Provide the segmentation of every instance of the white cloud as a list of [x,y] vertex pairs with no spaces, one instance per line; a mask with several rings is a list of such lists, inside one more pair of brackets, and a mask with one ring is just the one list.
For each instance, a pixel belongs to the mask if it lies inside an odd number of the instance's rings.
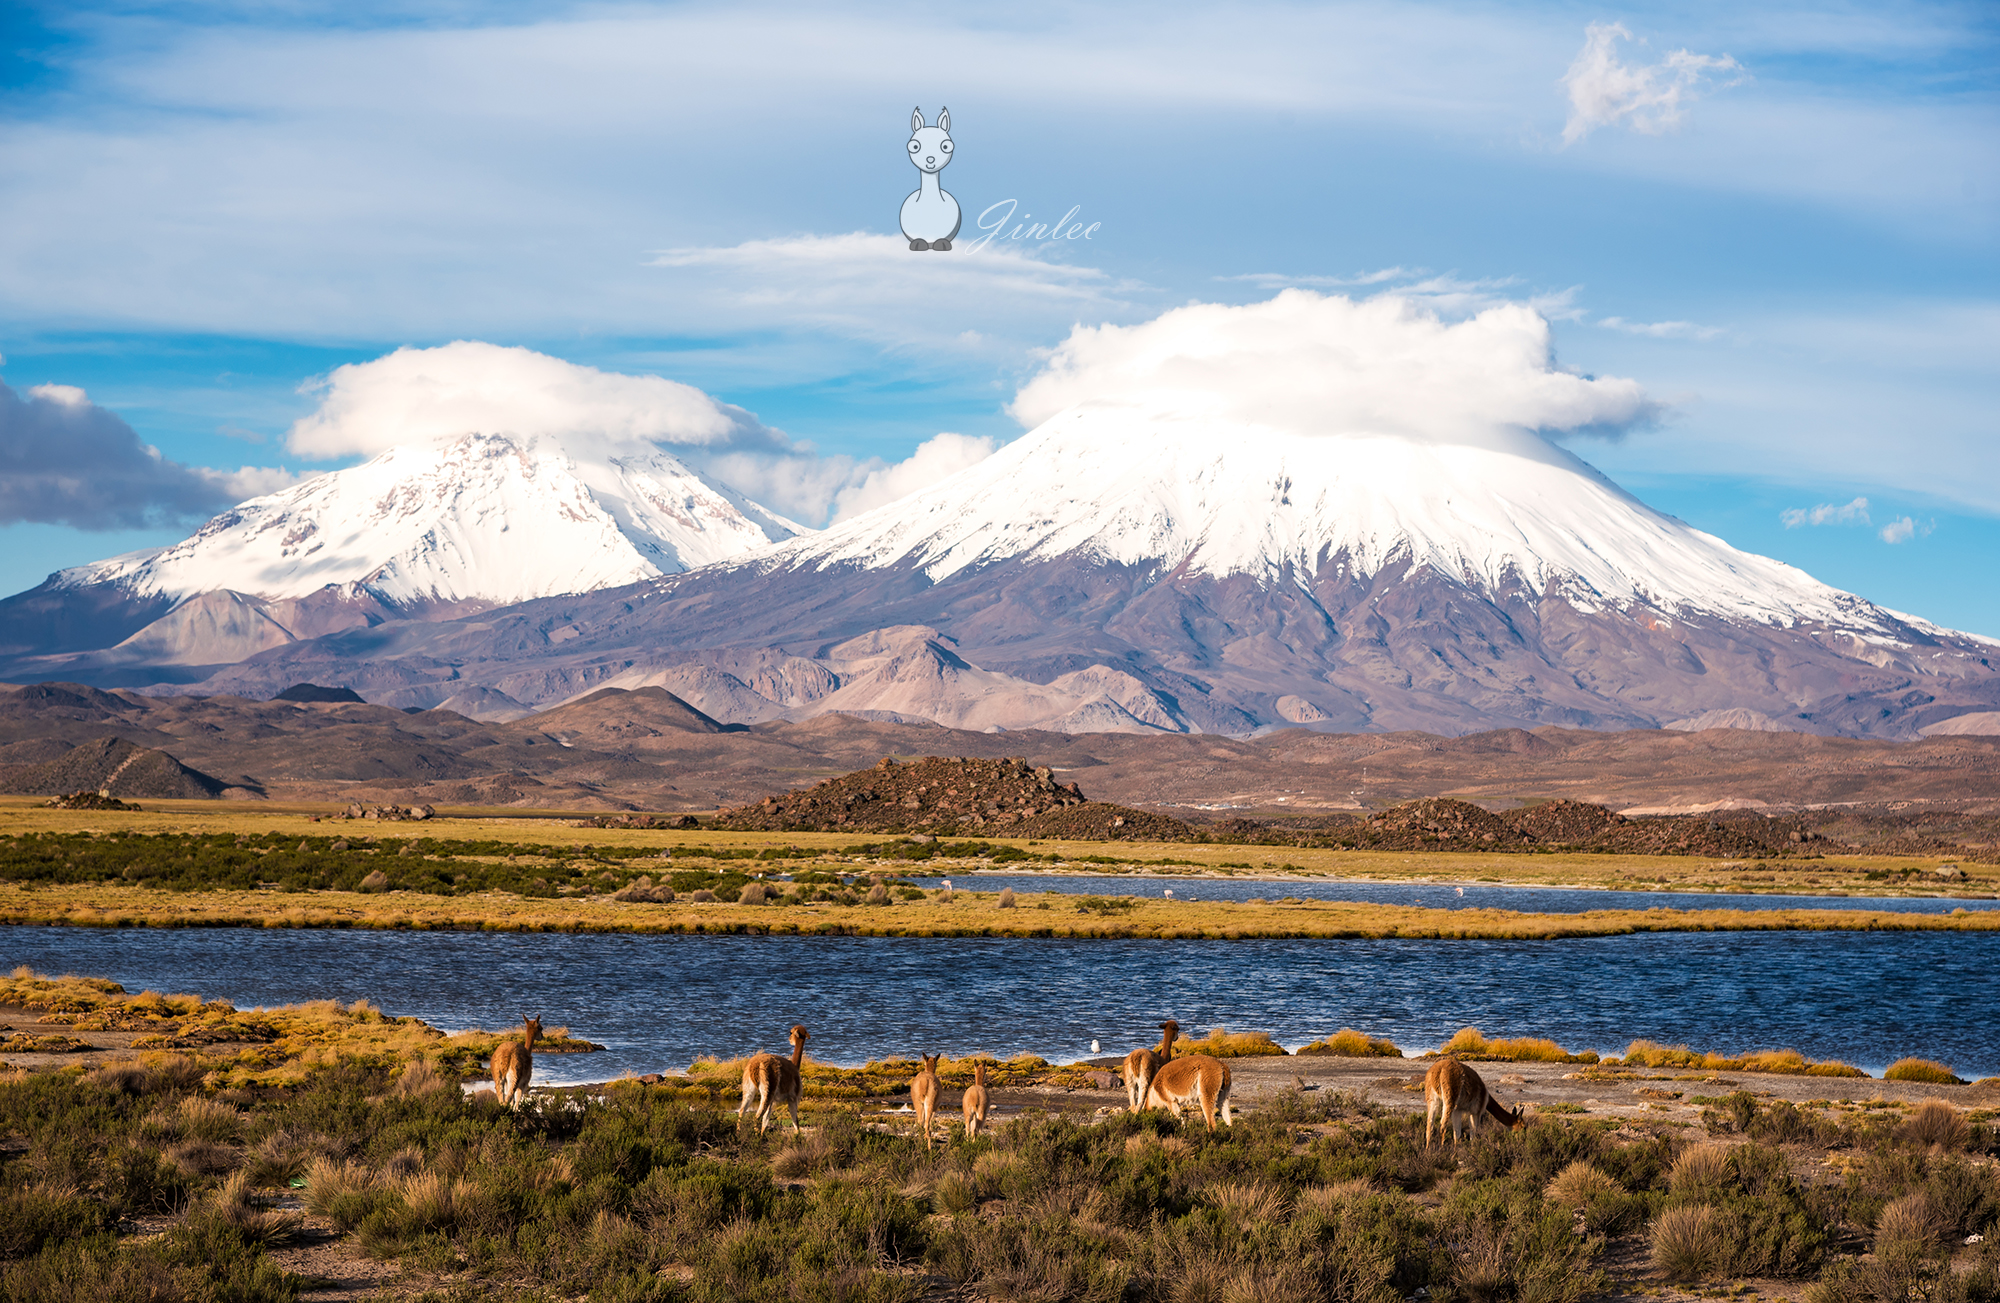
[[1787,529],[1808,526],[1870,524],[1868,499],[1864,496],[1858,496],[1850,502],[1843,504],[1820,504],[1810,508],[1787,508],[1780,513],[1781,520]]
[[1594,324],[1600,327],[1643,337],[1663,339],[1689,339],[1704,341],[1715,339],[1724,333],[1722,328],[1703,326],[1691,322],[1674,320],[1655,322],[1633,322],[1617,316],[1599,318]]
[[1585,43],[1562,79],[1569,96],[1570,114],[1562,135],[1565,146],[1582,139],[1595,128],[1624,122],[1643,134],[1659,135],[1678,127],[1690,105],[1717,74],[1738,74],[1721,86],[1732,86],[1748,79],[1733,57],[1697,55],[1683,48],[1669,54],[1659,64],[1634,66],[1620,62],[1617,41],[1631,39],[1631,32],[1620,23],[1588,25]]
[[994,452],[998,444],[991,438],[943,432],[924,442],[903,462],[869,470],[863,478],[835,495],[835,522],[906,497],[984,460]]
[[1917,522],[1912,517],[1905,515],[1886,524],[1878,532],[1883,542],[1892,545],[1900,544],[1920,536],[1926,536],[1934,530],[1934,522]]
[[470,432],[577,440],[616,447],[662,443],[697,446],[776,441],[748,413],[721,403],[694,387],[655,376],[636,376],[598,370],[523,348],[461,341],[429,349],[404,348],[372,361],[343,366],[303,388],[320,396],[319,409],[292,425],[287,442],[292,451],[319,459],[377,454],[390,448],[453,438]]
[[[317,411],[293,424],[288,441],[292,450],[319,458],[378,454],[392,447],[446,440],[472,432],[549,439],[588,455],[663,446],[699,470],[790,518],[817,524],[836,508],[847,515],[920,489],[992,452],[992,440],[947,433],[928,440],[902,463],[826,454],[691,386],[655,375],[627,374],[585,366],[524,348],[460,341],[430,349],[404,348],[374,360],[341,367],[304,387],[320,397]],[[246,468],[237,472],[199,471],[213,483],[230,485],[238,500],[292,483],[289,473]]]
[[1554,365],[1548,319],[1528,306],[1516,303],[1487,308],[1462,321],[1447,321],[1433,306],[1398,293],[1358,300],[1292,289],[1266,302],[1243,306],[1192,304],[1138,326],[1079,327],[1051,355],[1044,371],[1022,388],[1010,410],[1030,427],[1078,403],[1113,404],[1246,421],[1304,432],[1396,435],[1433,442],[1531,449],[1521,433],[1617,433],[1656,418],[1661,410],[1632,379],[1578,376]]

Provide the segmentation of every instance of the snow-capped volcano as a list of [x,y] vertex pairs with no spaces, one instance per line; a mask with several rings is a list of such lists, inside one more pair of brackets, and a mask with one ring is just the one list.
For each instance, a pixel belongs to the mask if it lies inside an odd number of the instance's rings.
[[1423,571],[1487,592],[1562,597],[1580,610],[1702,611],[1733,620],[1790,625],[1804,620],[1891,634],[1879,610],[1786,564],[1744,552],[1648,507],[1572,454],[1525,432],[1495,446],[1435,444],[1390,435],[1318,434],[1140,407],[1084,404],[1062,413],[985,461],[922,492],[746,562],[761,568],[913,565],[939,584],[962,572],[1007,561],[1072,559],[1219,580],[1242,575],[1262,584],[1304,584],[1330,567],[1364,579],[1388,570]]
[[91,667],[222,664],[335,630],[394,619],[440,618],[543,597],[621,586],[743,555],[809,531],[703,476],[658,448],[607,450],[586,440],[578,450],[554,436],[467,435],[391,449],[358,466],[313,478],[223,512],[179,544],[62,570],[36,589],[0,603],[0,649],[25,660],[11,673],[41,677],[87,673]]
[[730,490],[710,483],[665,451],[584,459],[552,439],[469,434],[449,442],[393,449],[360,466],[328,474],[234,507],[172,547],[72,568],[56,576],[59,584],[118,583],[136,595],[182,597],[223,589],[267,599],[302,598],[331,587],[365,592],[393,608],[474,601],[496,605],[626,584],[738,556],[807,531]]

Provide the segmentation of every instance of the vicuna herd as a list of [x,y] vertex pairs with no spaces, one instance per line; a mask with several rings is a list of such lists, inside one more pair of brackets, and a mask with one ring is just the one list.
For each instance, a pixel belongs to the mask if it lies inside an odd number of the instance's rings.
[[[1179,1120],[1191,1103],[1199,1107],[1208,1131],[1215,1132],[1218,1114],[1224,1126],[1233,1126],[1230,1068],[1220,1060],[1204,1054],[1173,1055],[1180,1025],[1172,1019],[1160,1023],[1162,1037],[1158,1047],[1134,1049],[1123,1060],[1122,1073],[1129,1109],[1166,1108]],[[1424,1080],[1426,1147],[1445,1134],[1454,1145],[1487,1117],[1512,1130],[1525,1127],[1524,1107],[1508,1109],[1497,1103],[1475,1070],[1448,1056],[1431,1065]],[[759,1052],[746,1061],[742,1077],[738,1125],[753,1107],[758,1131],[767,1131],[777,1106],[788,1108],[795,1132],[802,1131],[799,1117],[804,1049],[810,1034],[802,1024],[790,1028],[791,1057]],[[523,1016],[524,1039],[501,1044],[490,1061],[495,1091],[502,1104],[518,1109],[532,1080],[532,1049],[542,1030],[539,1017]],[[922,1054],[922,1069],[910,1082],[911,1105],[927,1152],[932,1147],[941,1083],[936,1071],[942,1055]],[[965,1138],[975,1139],[989,1111],[985,1063],[979,1062],[961,1101]]]

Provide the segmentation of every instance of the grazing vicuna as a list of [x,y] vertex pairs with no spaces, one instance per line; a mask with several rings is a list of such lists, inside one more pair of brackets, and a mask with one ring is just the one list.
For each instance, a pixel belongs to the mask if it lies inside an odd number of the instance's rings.
[[525,1097],[532,1077],[533,1062],[532,1051],[542,1029],[540,1018],[523,1015],[525,1035],[523,1042],[506,1041],[497,1047],[491,1059],[491,1070],[496,1096],[503,1105],[518,1107]]
[[932,1125],[941,1084],[935,1070],[942,1055],[920,1055],[924,1067],[910,1082],[912,1108],[916,1115],[926,1151],[932,1148]]
[[802,1090],[801,1075],[804,1047],[809,1035],[804,1025],[794,1025],[790,1030],[790,1042],[794,1050],[790,1060],[763,1051],[753,1055],[745,1066],[742,1081],[742,1096],[739,1108],[739,1126],[753,1099],[757,1101],[756,1118],[759,1132],[765,1131],[776,1106],[782,1104],[788,1107],[796,1132],[802,1132],[798,1111]]
[[1424,1083],[1427,1149],[1432,1145],[1434,1129],[1448,1132],[1454,1145],[1458,1144],[1461,1119],[1469,1136],[1482,1118],[1489,1116],[1507,1128],[1520,1129],[1525,1126],[1524,1108],[1505,1109],[1493,1099],[1485,1084],[1475,1071],[1455,1059],[1447,1057],[1435,1062],[1427,1072]]
[[[1218,1112],[1224,1125],[1233,1126],[1233,1112],[1230,1100],[1231,1074],[1228,1066],[1212,1056],[1196,1054],[1165,1062],[1152,1076],[1146,1101],[1148,1107],[1165,1107],[1179,1119],[1188,1103],[1198,1103],[1209,1132],[1215,1131]],[[1163,1041],[1163,1045],[1170,1053],[1171,1041]],[[1163,1032],[1170,1025],[1162,1024]]]
[[975,1082],[963,1093],[962,1105],[967,1141],[976,1139],[978,1130],[986,1121],[988,1110],[988,1096],[986,1086],[986,1063],[980,1062],[975,1064]]
[[1131,1051],[1125,1058],[1121,1071],[1128,1099],[1128,1109],[1135,1112],[1144,1106],[1151,1080],[1160,1068],[1171,1058],[1172,1046],[1178,1035],[1178,1024],[1173,1019],[1161,1023],[1162,1039],[1157,1049],[1142,1048]]

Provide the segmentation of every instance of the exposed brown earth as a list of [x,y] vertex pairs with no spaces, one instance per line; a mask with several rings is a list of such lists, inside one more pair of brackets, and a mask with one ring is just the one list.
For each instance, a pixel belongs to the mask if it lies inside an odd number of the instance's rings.
[[[832,715],[800,723],[724,726],[659,688],[604,692],[512,723],[482,723],[445,710],[406,713],[368,704],[263,702],[234,698],[155,698],[67,685],[0,690],[0,787],[17,788],[23,774],[113,737],[227,785],[226,796],[384,805],[486,805],[676,813],[742,807],[878,764],[883,757],[1018,758],[1090,800],[1014,820],[1009,833],[1030,837],[1182,836],[1168,825],[1128,834],[1134,808],[1241,833],[1223,821],[1239,817],[1286,834],[1332,836],[1325,844],[1485,848],[1513,834],[1540,844],[1644,851],[1687,834],[1690,854],[1748,855],[1735,830],[1752,829],[1758,842],[1810,833],[1880,854],[1971,856],[2000,847],[2000,737],[1950,735],[1903,743],[1741,730],[1596,732],[1572,729],[1504,730],[1452,738],[1420,733],[1340,734],[1287,730],[1256,737],[972,732]],[[1415,827],[1401,814],[1357,824],[1347,820],[1427,797],[1448,797],[1504,814],[1498,825],[1453,806],[1437,829]],[[1604,812],[1637,809],[1704,816],[1672,826],[1651,818],[1616,820]],[[1751,814],[1785,812],[1789,821],[1770,828]]]

